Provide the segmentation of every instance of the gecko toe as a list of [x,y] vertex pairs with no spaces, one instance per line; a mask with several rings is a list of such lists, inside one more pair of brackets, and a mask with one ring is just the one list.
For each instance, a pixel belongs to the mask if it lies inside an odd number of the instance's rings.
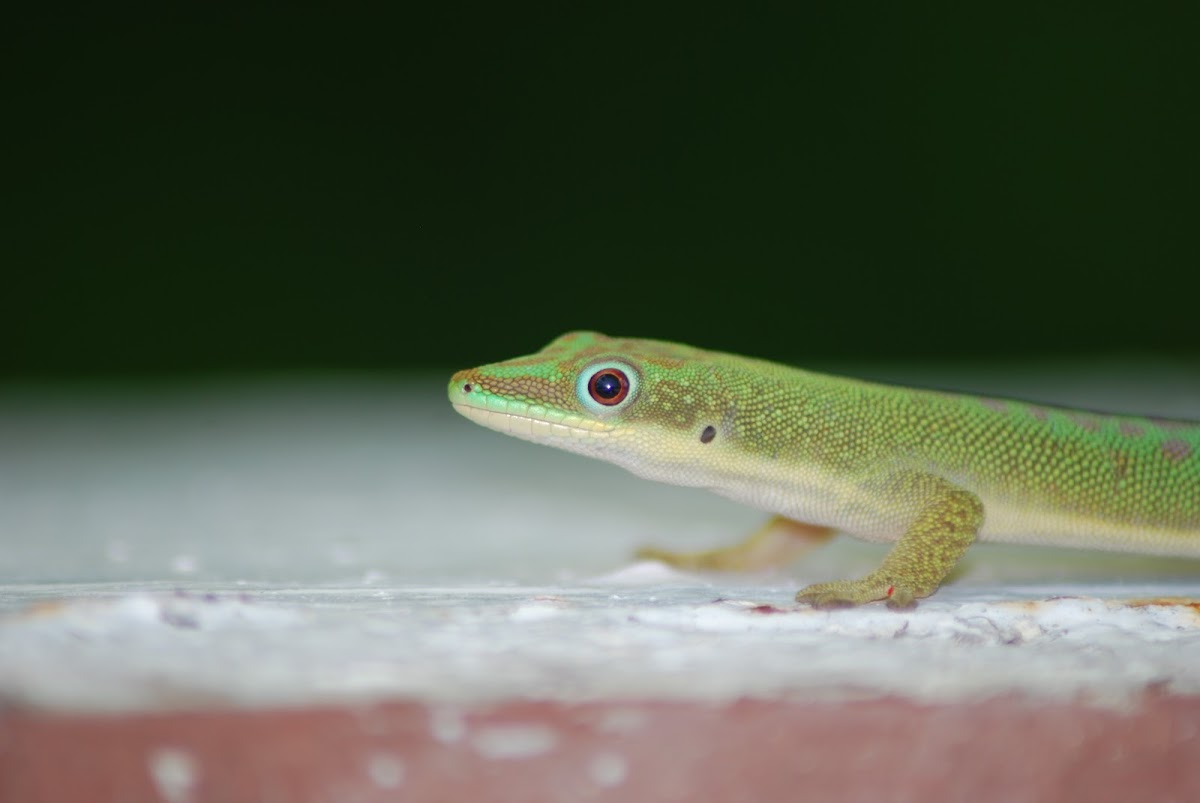
[[912,591],[874,577],[869,576],[860,580],[827,582],[808,586],[796,594],[796,602],[809,604],[818,609],[830,609],[854,607],[878,601],[886,601],[889,608],[897,609],[912,608],[915,604],[915,596]]

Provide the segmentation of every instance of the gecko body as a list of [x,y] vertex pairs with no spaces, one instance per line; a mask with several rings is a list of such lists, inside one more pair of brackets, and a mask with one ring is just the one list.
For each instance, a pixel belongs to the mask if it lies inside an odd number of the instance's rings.
[[[765,361],[659,341],[609,337],[593,332],[572,332],[557,339],[535,354],[456,373],[447,390],[456,410],[478,423],[511,435],[609,461],[648,479],[708,489],[774,514],[795,533],[820,536],[836,529],[867,540],[897,543],[878,570],[861,579],[818,584],[802,590],[796,598],[820,606],[852,605],[881,600],[900,607],[933,593],[973,540],[1024,543],[1200,557],[1200,423],[1094,413],[1010,400],[890,386],[810,372]],[[704,560],[650,549],[649,554],[676,564],[714,568],[738,567],[756,540],[742,546],[708,553]]]

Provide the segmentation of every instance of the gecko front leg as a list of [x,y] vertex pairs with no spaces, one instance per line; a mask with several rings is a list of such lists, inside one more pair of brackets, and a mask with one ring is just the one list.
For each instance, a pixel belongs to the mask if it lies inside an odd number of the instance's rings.
[[847,607],[883,600],[892,608],[912,607],[916,600],[933,594],[976,537],[984,518],[984,506],[976,495],[940,478],[914,473],[900,476],[889,489],[898,504],[911,504],[914,497],[920,500],[915,517],[878,569],[861,579],[820,583],[808,586],[797,593],[796,600],[818,608]]

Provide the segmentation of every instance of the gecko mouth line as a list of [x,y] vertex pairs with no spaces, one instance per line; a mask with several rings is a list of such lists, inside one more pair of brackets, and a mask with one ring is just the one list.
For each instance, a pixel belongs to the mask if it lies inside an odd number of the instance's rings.
[[534,438],[541,436],[556,437],[589,437],[608,435],[614,428],[597,423],[594,429],[558,422],[554,422],[513,413],[492,410],[463,403],[453,403],[455,410],[469,419],[486,427],[511,434],[519,434]]

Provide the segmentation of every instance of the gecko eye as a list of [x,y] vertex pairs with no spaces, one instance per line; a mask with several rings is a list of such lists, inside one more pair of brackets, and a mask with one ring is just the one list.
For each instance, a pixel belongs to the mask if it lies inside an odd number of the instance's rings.
[[606,360],[593,363],[582,370],[577,378],[576,393],[579,402],[594,415],[605,416],[617,413],[632,401],[638,390],[639,378],[638,372],[627,363],[617,360]]
[[607,368],[593,374],[588,384],[590,397],[600,404],[608,406],[617,405],[627,397],[630,386],[629,380],[623,371],[613,368]]

